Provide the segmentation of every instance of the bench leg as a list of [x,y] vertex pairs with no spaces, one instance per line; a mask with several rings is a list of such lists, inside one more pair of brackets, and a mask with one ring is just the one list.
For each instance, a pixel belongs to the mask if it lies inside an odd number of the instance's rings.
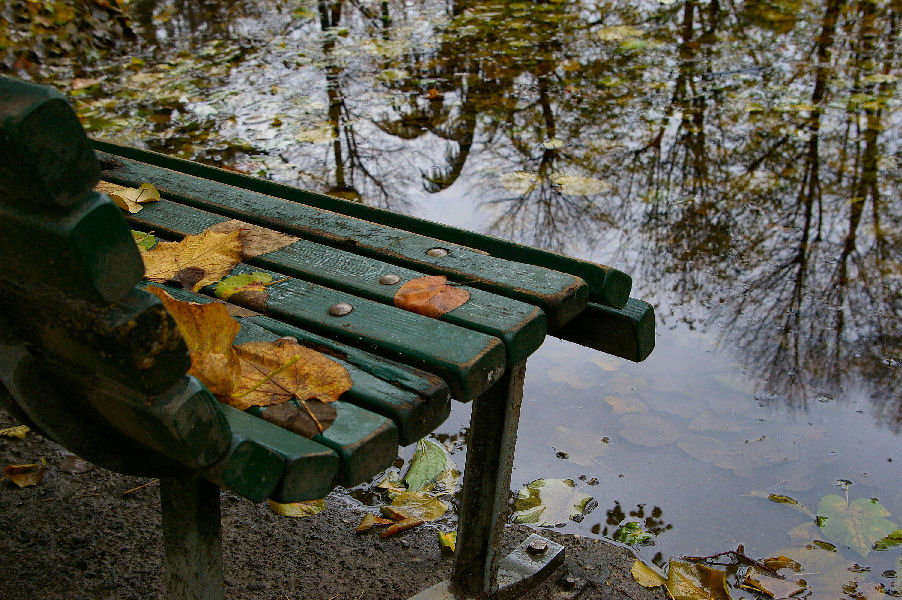
[[166,600],[224,600],[224,586],[221,542],[220,493],[219,487],[202,479],[188,478],[163,478],[161,482],[161,494],[163,537],[166,567]]

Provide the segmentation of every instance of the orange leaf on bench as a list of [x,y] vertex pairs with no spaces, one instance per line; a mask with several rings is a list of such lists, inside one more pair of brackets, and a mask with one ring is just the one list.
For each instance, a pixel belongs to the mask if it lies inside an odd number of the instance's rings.
[[462,288],[448,284],[445,276],[434,275],[415,278],[404,283],[394,296],[394,305],[399,308],[434,318],[438,318],[444,314],[459,307],[468,301],[471,293]]

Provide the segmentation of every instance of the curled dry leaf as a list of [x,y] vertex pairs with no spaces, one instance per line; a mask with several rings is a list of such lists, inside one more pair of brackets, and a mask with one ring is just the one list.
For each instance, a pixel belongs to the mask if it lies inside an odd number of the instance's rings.
[[380,537],[383,538],[405,531],[424,524],[424,520],[419,518],[408,518],[394,523],[385,529],[380,533]]
[[197,291],[206,285],[218,282],[236,266],[241,256],[241,247],[238,231],[223,233],[211,231],[206,231],[196,236],[189,235],[179,242],[159,242],[150,250],[141,254],[145,267],[145,278],[151,281],[163,283],[175,282],[184,287]]
[[242,411],[251,406],[266,406],[281,403],[293,398],[301,401],[316,398],[326,403],[336,400],[352,386],[350,375],[344,367],[325,355],[300,345],[297,341],[290,338],[282,338],[273,342],[249,342],[236,347],[240,362],[241,374],[238,386],[230,397],[224,400]]
[[42,459],[41,463],[34,464],[14,465],[6,466],[3,471],[4,475],[20,488],[28,487],[37,485],[41,480],[46,469],[46,464]]
[[295,517],[306,517],[318,514],[326,509],[325,499],[298,502],[292,503],[278,503],[270,499],[268,502],[272,512],[280,516]]
[[394,296],[394,305],[399,308],[434,318],[438,318],[444,314],[461,306],[469,300],[471,294],[466,290],[456,286],[448,285],[446,276],[424,276],[407,281],[401,286]]
[[158,201],[160,200],[160,195],[157,189],[151,183],[143,183],[137,188],[133,188],[104,181],[100,181],[95,187],[95,191],[106,193],[119,208],[133,214],[139,212],[142,208],[141,204]]
[[363,518],[360,524],[355,529],[355,533],[363,533],[368,531],[377,525],[388,525],[393,523],[394,521],[376,516],[368,512]]
[[237,354],[232,345],[241,325],[229,315],[224,305],[217,303],[202,304],[198,303],[178,301],[163,290],[154,286],[148,286],[147,290],[160,298],[166,310],[172,315],[191,354],[192,365],[188,373],[198,378],[215,395],[229,395],[237,387],[241,372]]

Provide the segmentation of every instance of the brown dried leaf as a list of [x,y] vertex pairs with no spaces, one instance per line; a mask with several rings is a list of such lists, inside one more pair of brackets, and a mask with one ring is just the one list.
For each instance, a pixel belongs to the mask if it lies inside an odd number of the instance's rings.
[[225,306],[217,302],[203,304],[176,300],[162,289],[154,286],[148,286],[147,290],[160,298],[166,310],[172,315],[191,354],[192,365],[188,373],[198,378],[215,395],[230,395],[237,387],[241,372],[237,354],[232,345],[241,325],[229,315]]
[[41,480],[46,469],[46,464],[43,460],[38,464],[10,465],[5,467],[3,471],[4,475],[12,481],[17,487],[22,488],[37,485]]
[[290,399],[305,400],[316,398],[326,403],[337,400],[339,396],[350,388],[352,383],[350,376],[344,367],[325,355],[300,345],[294,338],[282,338],[273,342],[249,342],[236,347],[241,367],[240,383],[232,395],[223,401],[242,410],[252,406],[265,406],[282,403]]
[[363,533],[371,529],[377,525],[385,525],[392,524],[394,521],[376,516],[368,512],[363,518],[360,524],[355,529],[355,533]]
[[181,242],[158,242],[155,247],[141,255],[144,261],[146,279],[162,283],[174,281],[195,291],[206,285],[215,283],[227,275],[239,262],[241,255],[241,245],[238,231],[227,233],[206,231],[196,236],[186,236]]
[[101,181],[94,187],[95,191],[106,193],[119,208],[133,214],[139,212],[142,208],[141,204],[160,200],[160,195],[156,188],[150,183],[142,183],[140,187],[134,188],[120,185],[105,181]]
[[254,257],[281,249],[299,240],[299,238],[270,229],[237,220],[229,220],[209,227],[207,231],[228,233],[238,231],[239,233],[243,258]]
[[278,426],[311,439],[331,426],[337,416],[337,411],[333,406],[316,399],[305,400],[299,407],[292,402],[286,402],[268,407],[262,414],[262,418]]
[[433,275],[416,278],[405,282],[394,295],[394,305],[399,308],[434,318],[438,318],[444,314],[459,307],[468,301],[471,293],[462,288],[448,284],[446,276],[437,276]]

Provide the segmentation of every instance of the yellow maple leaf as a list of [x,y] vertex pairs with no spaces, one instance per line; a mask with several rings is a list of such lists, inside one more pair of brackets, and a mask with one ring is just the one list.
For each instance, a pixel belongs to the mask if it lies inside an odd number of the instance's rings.
[[191,368],[187,373],[198,378],[214,395],[229,395],[237,387],[240,375],[239,361],[233,345],[234,340],[240,329],[240,324],[229,315],[225,305],[216,302],[204,304],[176,300],[162,289],[149,285],[147,290],[161,299],[165,308],[173,317],[191,354]]
[[142,183],[140,187],[136,188],[128,187],[105,181],[99,181],[95,187],[95,191],[106,193],[119,208],[133,214],[139,212],[142,208],[141,204],[158,201],[160,200],[160,195],[157,189],[151,183]]
[[184,287],[197,291],[206,285],[218,282],[236,266],[241,256],[241,247],[238,230],[227,233],[206,231],[198,235],[189,235],[179,242],[159,242],[150,250],[141,254],[144,261],[146,279],[157,282],[177,282]]

